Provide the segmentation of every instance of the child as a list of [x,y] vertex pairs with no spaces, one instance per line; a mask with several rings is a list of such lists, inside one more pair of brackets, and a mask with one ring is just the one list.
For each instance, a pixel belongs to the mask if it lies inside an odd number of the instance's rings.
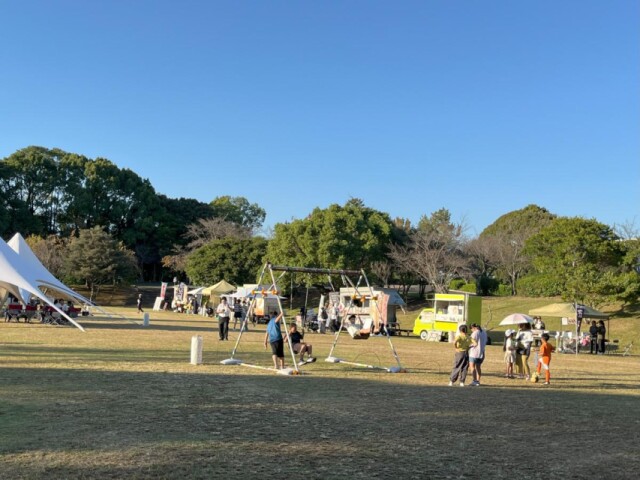
[[315,362],[316,360],[312,355],[312,345],[306,343],[302,341],[303,337],[302,333],[298,332],[296,323],[290,326],[289,337],[292,348],[294,352],[300,355],[300,363],[305,363],[304,354],[308,352],[308,362],[311,363]]
[[280,321],[283,315],[282,313],[276,316],[276,312],[272,312],[271,318],[267,326],[264,342],[265,350],[269,341],[272,351],[272,356],[275,369],[284,369],[285,366],[284,361],[284,342],[280,327]]
[[454,343],[455,352],[453,369],[450,377],[449,386],[453,386],[456,381],[460,381],[459,386],[464,387],[469,363],[468,349],[472,346],[476,346],[477,343],[474,339],[467,335],[467,325],[460,325],[458,334],[455,338]]
[[509,328],[505,333],[505,340],[503,348],[504,354],[504,359],[506,366],[506,371],[505,378],[514,378],[513,371],[515,360],[516,343],[514,337],[515,331]]
[[542,344],[539,349],[537,369],[536,370],[539,375],[543,367],[545,371],[545,380],[544,385],[550,385],[550,371],[549,367],[551,359],[551,355],[555,348],[549,343],[549,335],[545,333],[541,335]]

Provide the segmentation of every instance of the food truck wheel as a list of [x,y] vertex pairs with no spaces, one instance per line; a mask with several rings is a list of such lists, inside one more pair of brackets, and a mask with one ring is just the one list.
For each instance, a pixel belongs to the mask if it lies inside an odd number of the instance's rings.
[[425,341],[428,339],[428,332],[424,330],[423,329],[420,333],[420,338]]

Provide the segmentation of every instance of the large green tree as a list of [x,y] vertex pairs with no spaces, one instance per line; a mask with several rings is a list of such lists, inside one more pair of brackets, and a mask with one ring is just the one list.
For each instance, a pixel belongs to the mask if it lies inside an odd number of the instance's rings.
[[114,285],[135,279],[138,273],[137,263],[133,252],[125,247],[123,243],[118,241],[98,227],[79,231],[78,237],[71,240],[68,247],[65,268],[67,277],[84,283],[90,289],[92,297],[101,285],[107,284]]
[[547,210],[536,205],[529,205],[522,209],[516,210],[503,215],[483,230],[477,240],[470,245],[477,269],[475,273],[479,285],[487,283],[488,275],[496,274],[502,281],[510,285],[512,296],[517,294],[517,285],[520,278],[528,271],[531,264],[525,249],[527,240],[551,222],[556,216]]
[[252,231],[256,231],[262,226],[266,216],[266,211],[257,204],[249,202],[246,198],[242,197],[221,196],[214,199],[210,204],[215,217],[237,224]]
[[537,273],[548,276],[553,279],[560,295],[567,300],[574,300],[596,304],[611,293],[612,288],[611,281],[619,274],[624,255],[623,246],[611,228],[593,219],[586,219],[578,217],[559,217],[528,239],[524,252],[530,256],[532,264]]
[[267,246],[267,241],[261,237],[239,239],[230,237],[213,241],[197,249],[187,257],[186,271],[192,283],[200,285],[210,285],[223,279],[238,285],[255,282],[258,271],[262,265]]
[[315,267],[341,269],[368,269],[373,262],[385,260],[389,245],[394,235],[394,226],[388,214],[366,207],[360,199],[351,199],[343,206],[334,204],[324,209],[317,208],[306,218],[276,225],[273,238],[268,244],[267,259],[274,264],[308,267]]

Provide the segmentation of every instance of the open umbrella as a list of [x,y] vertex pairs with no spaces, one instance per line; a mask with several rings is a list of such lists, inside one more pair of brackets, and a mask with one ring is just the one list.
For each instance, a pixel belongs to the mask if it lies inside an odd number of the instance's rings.
[[527,315],[519,313],[515,313],[510,315],[509,315],[502,320],[499,324],[500,326],[507,325],[512,325],[528,323],[530,324],[533,323],[533,318]]

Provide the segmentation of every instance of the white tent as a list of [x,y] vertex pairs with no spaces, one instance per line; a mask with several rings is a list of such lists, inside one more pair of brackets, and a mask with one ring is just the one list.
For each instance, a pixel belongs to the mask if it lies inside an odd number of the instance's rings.
[[25,264],[36,274],[39,285],[46,288],[50,288],[58,291],[80,302],[90,306],[96,306],[93,302],[69,288],[52,275],[44,266],[33,252],[20,233],[16,233],[7,244],[16,252],[24,264]]
[[5,289],[25,305],[27,303],[24,292],[39,298],[46,303],[71,323],[84,332],[84,328],[70,317],[56,305],[40,290],[40,286],[56,288],[39,279],[40,273],[37,267],[23,260],[4,240],[0,239],[0,288]]

